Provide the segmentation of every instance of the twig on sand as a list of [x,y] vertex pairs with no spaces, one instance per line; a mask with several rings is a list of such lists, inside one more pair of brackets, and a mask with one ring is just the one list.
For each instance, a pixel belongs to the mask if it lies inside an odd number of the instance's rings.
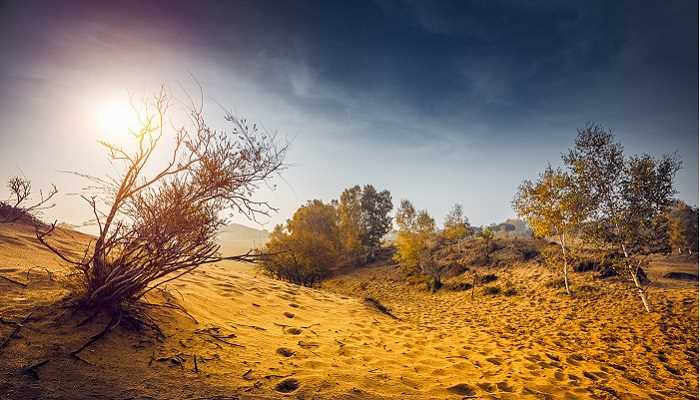
[[0,344],[0,349],[4,348],[9,342],[20,330],[23,326],[29,319],[32,316],[33,312],[30,312],[21,322],[17,323],[15,328],[11,334],[1,343]]
[[[219,327],[210,327],[208,328],[203,328],[193,331],[197,334],[203,334],[213,339],[226,344],[233,346],[240,347],[244,348],[246,346],[231,342],[225,339],[238,337],[235,333],[231,333],[227,335],[219,335],[220,329]],[[217,343],[213,342],[208,342],[216,345],[221,348]]]
[[207,334],[214,339],[229,345],[237,347],[246,348],[244,347],[246,346],[231,342],[230,342],[222,338],[222,337],[211,334]]
[[194,372],[197,373],[199,372],[197,361],[197,355],[195,354],[193,355],[194,367]]
[[469,357],[461,355],[455,355],[453,356],[449,356],[445,357],[446,359],[457,358],[467,359],[468,361]]
[[252,369],[248,369],[242,376],[242,378],[247,380],[251,380],[254,379],[249,376],[253,371]]
[[0,278],[15,284],[21,286],[25,288],[28,286],[27,284],[7,277],[2,275],[0,275]]
[[122,314],[120,311],[118,314],[114,315],[110,321],[103,330],[98,333],[94,335],[84,344],[79,348],[71,352],[70,355],[76,358],[80,359],[79,354],[81,352],[86,348],[100,339],[106,335],[119,325],[121,321]]
[[29,283],[30,277],[30,272],[35,269],[42,269],[46,271],[47,272],[47,276],[49,281],[52,281],[52,276],[51,272],[48,268],[40,266],[35,266],[28,268],[26,272],[26,279]]
[[249,325],[236,323],[231,323],[231,325],[235,328],[236,324],[238,326],[246,327],[261,331],[266,331],[266,328],[261,327],[253,325]]
[[396,316],[385,306],[379,301],[376,299],[372,297],[367,297],[364,299],[364,303],[369,306],[386,315],[396,320],[401,320]]
[[265,379],[282,378],[284,378],[289,377],[294,375],[290,373],[291,374],[283,375],[279,375],[273,374],[264,376]]

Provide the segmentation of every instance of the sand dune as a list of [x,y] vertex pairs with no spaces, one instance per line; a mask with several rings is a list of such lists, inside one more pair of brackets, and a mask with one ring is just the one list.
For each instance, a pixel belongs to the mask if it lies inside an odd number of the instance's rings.
[[[327,281],[322,289],[309,289],[269,279],[249,267],[230,264],[207,266],[169,286],[169,292],[189,313],[153,306],[150,313],[166,335],[163,339],[149,331],[139,335],[126,319],[115,331],[72,358],[68,355],[108,323],[105,315],[81,327],[75,327],[86,315],[71,315],[51,304],[67,293],[63,283],[34,271],[30,273],[27,289],[0,279],[0,316],[5,320],[20,320],[34,310],[27,324],[0,351],[0,398],[234,399],[239,398],[358,399],[546,398],[599,399],[698,398],[698,284],[684,281],[649,290],[656,312],[643,314],[636,298],[623,284],[594,281],[592,276],[578,273],[573,280],[577,296],[572,299],[547,286],[555,274],[531,263],[492,271],[499,277],[491,286],[512,287],[516,295],[486,295],[480,287],[472,299],[469,291],[429,293],[396,280],[391,266],[367,268]],[[60,277],[67,272],[50,254],[33,246],[31,238],[3,231],[0,246],[1,274],[26,282],[26,267],[40,263]],[[372,296],[390,308],[396,319],[365,304],[364,296]],[[0,322],[0,341],[9,336],[16,326]],[[165,297],[158,293],[147,300],[163,305]]]

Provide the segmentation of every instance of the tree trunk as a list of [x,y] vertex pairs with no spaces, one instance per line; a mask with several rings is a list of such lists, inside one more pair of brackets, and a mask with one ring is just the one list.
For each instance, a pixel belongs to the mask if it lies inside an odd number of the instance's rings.
[[638,292],[639,295],[642,301],[647,312],[648,313],[652,312],[651,311],[650,306],[647,299],[643,289],[640,284],[636,269],[632,269],[630,268],[631,275]]
[[[632,267],[629,262],[629,255],[623,240],[622,239],[620,244],[625,258],[625,262],[627,267],[631,274],[634,283],[637,289],[638,294],[640,297],[647,313],[651,312],[650,306],[648,300],[640,283],[637,274],[637,269]],[[619,237],[620,235],[620,230],[619,225],[615,224],[617,231]]]
[[476,271],[474,271],[473,280],[473,284],[471,290],[471,298],[473,301],[474,294],[474,290],[477,283],[477,275]]
[[568,275],[568,265],[567,256],[564,237],[565,236],[561,235],[560,240],[560,245],[561,245],[564,262],[564,266],[563,270],[565,286],[566,289],[567,295],[571,295],[570,288],[569,290]]

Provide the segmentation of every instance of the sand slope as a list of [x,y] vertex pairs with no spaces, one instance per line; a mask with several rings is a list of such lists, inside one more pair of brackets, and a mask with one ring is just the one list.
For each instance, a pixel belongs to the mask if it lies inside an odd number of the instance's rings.
[[[126,320],[113,332],[73,358],[68,355],[109,322],[104,315],[83,326],[75,327],[86,315],[71,315],[51,304],[67,293],[63,283],[32,271],[27,289],[0,279],[0,317],[17,322],[33,310],[32,318],[0,352],[0,398],[226,399],[231,398],[359,399],[560,398],[601,399],[698,398],[698,294],[696,282],[649,289],[656,313],[645,315],[633,294],[621,283],[601,283],[584,274],[573,277],[577,296],[572,299],[547,286],[554,273],[530,264],[494,271],[499,279],[490,285],[515,288],[515,296],[486,295],[478,288],[473,300],[469,291],[428,293],[398,281],[392,266],[368,267],[325,283],[323,289],[304,288],[268,279],[249,267],[232,264],[207,266],[169,287],[170,293],[190,314],[155,306],[150,313],[167,336],[160,340],[153,333],[138,334]],[[68,272],[50,254],[32,247],[30,238],[21,238],[22,245],[7,242],[12,232],[2,231],[0,247],[0,266],[15,265],[0,271],[4,275],[25,281],[25,268],[38,263],[59,274]],[[367,294],[378,299],[393,311],[397,320],[363,303]],[[0,322],[0,343],[16,326]],[[158,293],[147,300],[161,304],[166,299]],[[30,371],[24,368],[46,360],[50,361]]]

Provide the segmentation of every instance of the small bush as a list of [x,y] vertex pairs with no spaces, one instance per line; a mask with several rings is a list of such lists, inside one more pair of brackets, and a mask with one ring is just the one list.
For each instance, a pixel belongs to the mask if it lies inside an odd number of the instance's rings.
[[496,286],[487,286],[483,288],[483,293],[489,295],[497,295],[501,293],[501,288]]
[[498,279],[497,275],[493,274],[488,274],[484,275],[479,278],[479,282],[482,284],[486,284],[497,280]]
[[414,274],[406,276],[405,280],[408,285],[417,287],[427,285],[428,281],[426,276],[417,274]]
[[441,281],[438,278],[434,277],[430,277],[427,282],[427,289],[433,293],[440,289],[443,285]]
[[563,278],[557,277],[556,278],[552,278],[546,281],[544,285],[547,288],[554,289],[558,289],[565,288],[565,283]]
[[471,283],[465,282],[457,282],[459,283],[455,283],[449,284],[445,286],[447,290],[454,291],[464,291],[472,289],[473,285]]
[[577,291],[583,292],[586,293],[595,293],[599,292],[600,288],[596,286],[590,285],[582,285],[577,287]]

